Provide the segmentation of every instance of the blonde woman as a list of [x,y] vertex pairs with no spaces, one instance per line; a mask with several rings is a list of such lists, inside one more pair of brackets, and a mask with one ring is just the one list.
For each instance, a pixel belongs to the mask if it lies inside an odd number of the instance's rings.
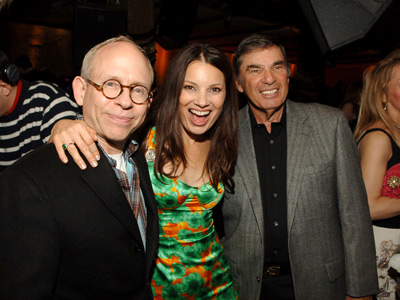
[[400,243],[400,110],[400,50],[396,50],[365,72],[359,119],[354,134],[359,146],[359,151],[361,158],[361,164],[363,176],[367,192],[375,239],[380,292],[377,296],[378,300],[396,300],[396,280],[388,274],[388,264],[391,257],[398,250]]

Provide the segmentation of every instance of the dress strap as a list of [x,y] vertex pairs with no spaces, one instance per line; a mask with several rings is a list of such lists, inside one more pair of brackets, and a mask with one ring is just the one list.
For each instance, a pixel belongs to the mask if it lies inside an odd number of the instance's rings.
[[373,128],[371,129],[370,129],[364,132],[364,133],[360,138],[357,143],[359,144],[361,141],[368,133],[376,131],[380,131],[383,132],[390,138],[391,142],[394,142],[393,138],[391,136],[386,130],[379,128]]

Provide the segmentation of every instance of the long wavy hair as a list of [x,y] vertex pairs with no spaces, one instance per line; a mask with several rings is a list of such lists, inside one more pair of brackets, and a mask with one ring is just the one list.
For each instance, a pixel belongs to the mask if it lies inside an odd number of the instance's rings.
[[[234,81],[232,67],[226,55],[218,48],[209,44],[196,43],[187,45],[175,56],[166,72],[164,81],[156,96],[152,105],[157,132],[156,137],[156,156],[154,164],[155,174],[159,179],[158,175],[170,177],[176,176],[178,168],[182,165],[185,170],[187,163],[182,135],[182,125],[179,113],[179,101],[187,69],[190,63],[197,61],[205,62],[215,67],[224,74],[226,90],[226,96],[221,114],[215,123],[206,133],[211,142],[210,149],[203,170],[203,174],[208,174],[211,183],[216,189],[220,179],[229,191],[233,191],[234,187],[233,175],[238,149],[238,106],[237,93]],[[173,164],[171,172],[166,172],[164,166],[169,163]]]
[[357,142],[371,125],[381,120],[385,124],[392,134],[392,136],[398,146],[400,147],[400,139],[398,134],[393,134],[398,131],[396,124],[384,108],[384,104],[383,101],[388,92],[389,83],[391,80],[395,71],[396,67],[400,65],[400,49],[397,49],[376,64],[365,71],[363,78],[363,88],[361,96],[361,102],[358,121],[355,130],[354,135]]

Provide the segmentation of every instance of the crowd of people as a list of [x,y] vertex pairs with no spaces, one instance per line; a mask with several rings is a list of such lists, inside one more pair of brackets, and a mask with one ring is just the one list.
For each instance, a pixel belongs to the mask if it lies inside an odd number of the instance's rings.
[[[5,56],[0,58],[0,96],[9,100],[0,106],[0,172],[0,299],[179,299],[310,300],[363,299],[394,300],[398,297],[397,270],[391,268],[390,259],[400,252],[400,132],[400,51],[395,51],[365,72],[362,87],[355,84],[339,109],[316,103],[301,103],[289,99],[290,69],[284,46],[262,34],[252,34],[240,42],[234,55],[232,64],[219,48],[210,44],[195,43],[184,46],[170,63],[163,84],[153,96],[154,71],[143,50],[127,36],[111,38],[91,48],[83,59],[80,75],[72,81],[74,99],[81,109],[56,85],[41,81],[33,83],[12,75],[18,71]],[[248,101],[239,111],[238,94]],[[31,136],[13,142],[25,131]],[[26,130],[32,127],[39,131],[32,133]]]

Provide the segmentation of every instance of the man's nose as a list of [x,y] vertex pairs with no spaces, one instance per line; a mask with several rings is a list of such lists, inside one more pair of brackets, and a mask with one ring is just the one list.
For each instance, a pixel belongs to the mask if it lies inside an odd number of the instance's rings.
[[132,107],[134,104],[130,96],[130,92],[129,88],[126,88],[124,87],[122,92],[114,101],[124,109],[128,109]]

